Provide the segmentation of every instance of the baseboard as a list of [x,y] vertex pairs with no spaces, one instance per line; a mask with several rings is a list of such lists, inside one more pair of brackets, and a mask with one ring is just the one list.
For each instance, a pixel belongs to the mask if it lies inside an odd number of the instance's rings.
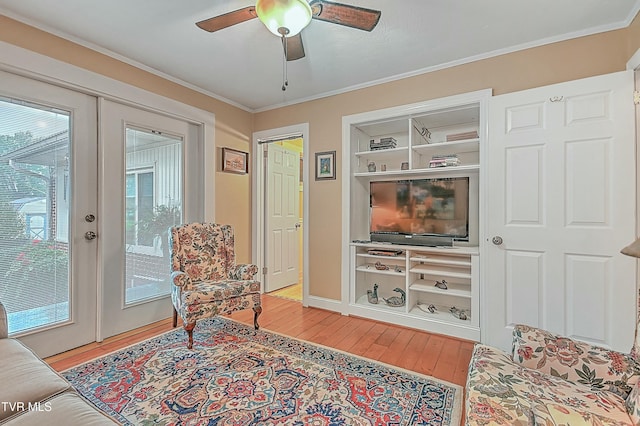
[[343,306],[341,301],[332,299],[325,298],[314,296],[309,295],[306,299],[304,306],[311,307],[328,310],[336,312],[343,313]]

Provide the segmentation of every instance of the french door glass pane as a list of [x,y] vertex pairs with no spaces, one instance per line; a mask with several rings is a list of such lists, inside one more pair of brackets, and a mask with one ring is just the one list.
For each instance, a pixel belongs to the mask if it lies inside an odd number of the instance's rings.
[[126,223],[125,232],[126,250],[125,283],[125,304],[137,303],[149,299],[170,295],[168,240],[168,231],[170,227],[181,223],[182,213],[182,138],[154,131],[128,127],[126,131],[126,166],[125,215]]
[[13,99],[0,97],[0,298],[8,313],[9,333],[17,333],[70,320],[69,250],[70,162],[69,154],[70,116],[68,112]]

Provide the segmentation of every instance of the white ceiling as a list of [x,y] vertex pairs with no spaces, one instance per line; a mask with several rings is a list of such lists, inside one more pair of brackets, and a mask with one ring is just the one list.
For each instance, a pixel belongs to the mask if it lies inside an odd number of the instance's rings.
[[281,91],[283,67],[281,42],[256,19],[210,34],[196,27],[195,22],[254,4],[252,0],[105,0],[101,1],[71,0],[0,0],[0,13],[100,51],[251,111],[259,111],[320,97],[520,49],[589,34],[626,27],[640,9],[640,0],[345,0],[344,3],[382,11],[380,22],[371,33],[316,20],[301,32],[307,57],[287,63],[289,87],[285,92]]

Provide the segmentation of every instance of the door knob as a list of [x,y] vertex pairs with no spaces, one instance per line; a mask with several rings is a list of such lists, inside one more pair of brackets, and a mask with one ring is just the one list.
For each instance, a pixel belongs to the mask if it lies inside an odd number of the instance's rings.
[[504,242],[503,241],[502,237],[498,236],[494,236],[492,239],[492,243],[495,245],[500,245]]
[[95,232],[91,231],[87,231],[84,236],[86,240],[93,240],[97,238],[97,234]]
[[85,221],[89,223],[94,222],[95,220],[95,215],[91,214],[87,214],[85,217]]
[[295,225],[295,229],[298,230],[301,226],[301,224],[300,223],[296,223]]

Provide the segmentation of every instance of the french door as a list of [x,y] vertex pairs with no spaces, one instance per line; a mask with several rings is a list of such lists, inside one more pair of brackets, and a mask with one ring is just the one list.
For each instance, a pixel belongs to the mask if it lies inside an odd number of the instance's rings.
[[47,356],[94,341],[96,334],[96,272],[97,244],[94,239],[97,221],[97,147],[96,98],[5,72],[0,72],[0,300],[8,311],[9,333],[18,337],[41,356]]
[[[101,99],[100,103],[101,119],[100,143],[101,177],[104,188],[100,201],[102,218],[100,229],[102,301],[98,338],[104,338],[169,317],[172,313],[168,232],[170,227],[200,216],[197,176],[199,172],[198,147],[198,126],[172,117]],[[190,187],[190,197],[184,197],[184,187]]]

